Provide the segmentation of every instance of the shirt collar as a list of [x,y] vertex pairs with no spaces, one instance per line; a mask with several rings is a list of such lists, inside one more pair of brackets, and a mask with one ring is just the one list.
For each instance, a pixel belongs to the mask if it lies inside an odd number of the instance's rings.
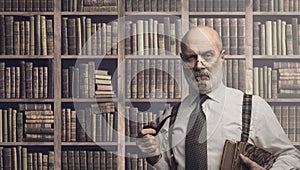
[[[223,83],[221,83],[218,87],[209,93],[206,94],[209,98],[210,99],[218,103],[222,103],[224,101],[225,95],[225,87]],[[188,98],[189,98],[186,102],[190,104],[191,105],[196,101],[200,99],[199,97],[199,93],[196,92],[190,89],[189,95],[190,94]]]

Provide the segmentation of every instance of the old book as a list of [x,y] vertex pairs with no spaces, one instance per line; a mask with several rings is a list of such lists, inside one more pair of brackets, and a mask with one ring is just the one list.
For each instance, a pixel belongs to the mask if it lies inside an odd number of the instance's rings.
[[12,169],[12,148],[8,147],[4,147],[3,150],[3,168],[6,169]]
[[279,19],[276,21],[277,31],[277,35],[275,36],[277,40],[277,53],[278,55],[282,55],[282,48],[281,43],[282,39],[281,38],[282,34],[281,23],[281,19]]
[[237,11],[238,1],[239,0],[229,0],[229,11]]
[[67,36],[68,42],[68,54],[71,55],[75,55],[76,53],[76,19],[74,18],[69,18],[68,21],[67,26],[68,24],[67,29],[67,30],[68,38]]
[[138,60],[134,59],[132,59],[131,62],[132,63],[131,66],[132,67],[131,72],[131,98],[137,98],[138,92],[138,88],[137,90],[138,84],[137,85],[138,81],[138,76],[137,78],[138,70]]
[[176,42],[176,55],[179,55],[181,52],[181,48],[180,41],[182,38],[182,30],[181,23],[182,25],[181,19],[177,19],[175,24],[175,28]]
[[71,136],[70,140],[71,139],[70,141],[72,142],[76,142],[76,120],[77,122],[76,117],[76,111],[72,110],[71,113],[71,131],[70,138]]
[[31,44],[30,41],[30,21],[25,21],[25,35],[24,33],[25,37],[25,48],[24,55],[29,55],[30,53]]
[[40,15],[36,15],[35,18],[35,47],[34,45],[35,51],[35,55],[41,55],[41,17]]
[[68,169],[68,156],[67,151],[62,151],[62,155],[61,153],[62,157],[61,155],[62,159],[61,157],[62,161],[62,169]]
[[8,137],[8,111],[6,110],[2,110],[3,116],[3,142],[9,142]]
[[97,25],[96,23],[92,23],[91,26],[91,38],[90,36],[91,40],[91,55],[95,55],[93,56],[97,55],[97,43],[98,45],[97,40],[97,34],[96,36],[97,32]]
[[272,70],[271,77],[272,78],[271,82],[272,80],[271,85],[272,90],[271,93],[271,97],[273,98],[277,98],[278,83],[277,74],[277,70]]
[[265,55],[266,53],[266,29],[265,31],[266,27],[265,24],[260,24],[260,55]]
[[132,37],[131,32],[131,26],[132,22],[131,21],[127,21],[126,23],[125,21],[125,55],[127,55],[131,54],[131,35]]
[[43,96],[44,98],[48,98],[49,91],[48,93],[49,90],[48,87],[49,82],[48,77],[49,79],[48,72],[48,68],[49,67],[45,66],[43,68],[43,75],[44,73],[43,78]]
[[116,22],[112,22],[111,33],[111,54],[113,55],[117,55],[118,53],[118,23]]
[[238,61],[238,70],[239,74],[238,72],[239,78],[238,82],[239,86],[238,84],[240,90],[244,92],[246,92],[246,61],[241,59],[239,60]]
[[182,75],[181,64],[181,60],[175,60],[175,69],[174,73],[176,73],[175,75],[174,92],[175,96],[174,97],[178,99],[179,98],[181,98],[182,88]]
[[289,0],[289,11],[293,11],[294,7],[294,0]]
[[6,50],[6,54],[9,55],[13,55],[13,42],[14,38],[13,40],[14,30],[13,32],[14,24],[13,25],[14,21],[14,20],[13,16],[5,16],[5,37],[6,45],[5,43]]
[[261,166],[267,169],[271,168],[276,159],[276,156],[272,155],[273,154],[263,149],[246,142],[234,142],[226,139],[225,143],[221,162],[221,169],[248,169],[242,163],[239,155],[242,154],[248,157],[255,162]]
[[253,70],[253,94],[255,95],[259,95],[259,68],[258,67],[254,67]]
[[214,11],[213,10],[213,1],[211,0],[205,0],[205,11],[210,12]]
[[11,94],[10,94],[11,96],[9,97],[14,98],[16,98],[16,84],[15,79],[16,75],[15,68],[13,65],[12,67],[9,68],[11,68],[10,73],[10,86],[11,84],[10,90]]
[[292,24],[286,24],[286,54],[289,55],[293,55],[294,52],[292,51],[294,50],[293,47],[293,28]]
[[15,142],[17,142],[17,110],[13,109],[12,112],[12,129],[11,127],[12,132],[11,130],[12,136],[12,140],[10,141]]
[[85,130],[86,126],[85,117],[85,111],[81,109],[77,111],[77,122],[76,124],[77,128],[76,126],[77,132],[77,136],[76,141],[82,142],[86,141],[86,137]]
[[229,22],[229,18],[224,18],[221,20],[222,30],[222,41],[223,47],[225,51],[225,54],[229,54],[227,55],[231,54],[230,49],[230,35]]
[[268,11],[268,1],[270,0],[260,0],[260,11]]
[[296,106],[292,105],[293,106],[288,106],[289,111],[288,116],[288,124],[289,128],[288,132],[289,130],[288,136],[291,142],[296,142],[296,120],[297,122],[296,116],[297,112],[296,114]]
[[6,38],[5,29],[6,28],[5,24],[6,26],[5,17],[4,15],[1,15],[0,20],[1,27],[0,32],[0,53],[1,55],[5,55],[6,53],[6,43],[5,36]]
[[66,141],[69,142],[71,141],[71,120],[72,122],[71,117],[71,110],[70,108],[66,108],[66,113],[65,111],[66,115],[65,113],[66,117]]
[[128,59],[127,61],[126,59],[126,80],[125,78],[126,84],[126,98],[131,98],[131,81],[132,77],[130,76],[132,76],[131,69],[132,69],[131,62],[133,60]]
[[74,166],[76,170],[79,169],[80,169],[80,151],[79,150],[75,150],[74,153]]
[[271,93],[272,95],[272,74],[271,76],[272,72],[272,68],[270,67],[268,67],[267,70],[267,96],[264,97],[268,98],[272,98]]
[[88,75],[89,71],[88,70],[88,64],[81,63],[79,66],[79,94],[80,98],[88,98],[89,94],[88,91],[89,93],[89,88],[88,81],[89,83],[88,78],[89,80]]
[[47,19],[46,22],[46,41],[47,51],[47,55],[53,55],[54,49],[54,39],[53,24],[52,19]]
[[5,89],[6,97],[7,99],[11,98],[11,67],[6,67],[5,70]]
[[235,55],[238,54],[238,44],[237,40],[238,36],[237,27],[237,18],[230,18],[229,20],[230,36],[230,53],[231,55]]
[[41,65],[39,68],[38,66],[38,98],[44,98],[44,69]]
[[38,98],[39,96],[39,85],[38,78],[39,76],[38,71],[38,67],[34,67],[33,70],[33,76],[32,74],[33,80],[33,88],[32,86],[33,90],[33,98]]
[[213,11],[216,12],[220,12],[221,10],[221,0],[214,0],[213,3]]
[[[3,142],[3,123],[4,125],[3,121],[4,117],[3,119],[3,111],[4,110],[0,109],[0,142]],[[1,148],[0,151],[1,152],[2,152]]]
[[126,0],[125,3],[125,11],[131,12],[132,10],[132,1],[130,0]]
[[89,93],[88,97],[93,98],[95,94],[95,62],[88,62],[88,93]]
[[106,53],[104,54],[108,55],[112,55],[112,49],[111,51],[112,43],[112,25],[108,24],[106,26],[106,42],[107,40],[106,45]]
[[159,21],[155,20],[153,22],[153,55],[158,55],[159,51],[158,42],[158,22]]
[[16,55],[20,55],[20,23],[19,21],[15,21],[14,24],[13,29],[14,27],[13,34],[13,54]]
[[292,27],[293,43],[293,53],[294,55],[298,55],[299,53],[299,42],[298,27],[298,19],[296,18],[292,18]]
[[158,98],[163,98],[163,61],[162,59],[158,59],[157,61],[156,59],[156,68],[155,66],[156,72],[156,80],[155,84],[156,82],[155,87],[156,87],[155,92],[155,97]]
[[165,26],[163,23],[159,23],[158,26],[158,54],[160,55],[164,55],[166,54],[165,39],[165,34],[169,34],[167,33],[166,33],[164,28]]
[[[81,18],[76,18],[76,54],[81,55],[82,53],[82,31]],[[99,41],[98,42],[102,42],[100,41]],[[102,43],[98,43],[100,44]],[[99,33],[98,34],[99,36]]]
[[79,85],[80,87],[79,82],[79,69],[80,68],[76,67],[74,69],[74,77],[73,86],[74,90],[73,88],[72,93],[73,98],[79,98]]
[[137,54],[140,55],[144,55],[144,30],[143,20],[138,20],[137,23],[137,51],[138,49]]
[[268,67],[267,66],[263,66],[263,74],[264,80],[263,78],[264,92],[264,96],[263,94],[264,98],[267,98],[268,96]]
[[30,32],[29,36],[30,40],[29,38],[30,44],[30,53],[28,54],[33,55],[35,55],[35,45],[36,43],[35,40],[36,42],[35,38],[36,40],[35,35],[36,37],[35,33],[36,34],[35,30],[36,32],[35,24],[35,20],[36,20],[34,16],[30,16],[30,29],[29,27]]
[[228,2],[231,0],[222,0],[221,3],[221,7],[222,11],[226,11],[224,12],[229,11],[229,7],[230,3]]
[[260,24],[262,23],[258,22],[254,22],[253,25],[253,54],[255,55],[259,55],[260,53]]
[[264,91],[266,90],[264,84],[264,71],[262,67],[260,67],[259,70],[259,96],[264,97],[264,93],[266,93]]
[[32,7],[33,11],[40,11],[40,0],[32,0]]
[[68,19],[67,17],[63,17],[62,20],[62,54],[64,55],[68,55],[69,51],[68,53],[68,26],[67,22],[68,24]]
[[5,62],[0,62],[0,98],[5,98],[6,94],[5,91],[5,85],[6,87],[5,82],[5,78],[6,80],[5,75],[6,77],[5,68]]
[[137,59],[137,98],[144,98],[144,88],[145,90],[144,81],[144,76],[145,78],[144,73],[144,61],[143,59],[139,59],[138,61]]
[[193,12],[197,11],[197,0],[190,0],[189,3],[189,11]]
[[6,0],[8,1],[4,1],[4,10],[7,11],[12,11],[12,0]]
[[144,31],[143,31],[144,47],[144,55],[149,55],[150,52],[148,51],[150,50],[149,47],[149,22],[146,20],[143,21],[144,27],[143,25]]
[[243,18],[238,18],[237,21],[237,46],[238,50],[237,54],[242,55],[246,54],[245,53],[245,19]]
[[4,0],[0,0],[0,9],[1,13],[3,11],[5,11],[5,4]]
[[163,64],[162,68],[164,69],[161,69],[163,77],[162,79],[163,81],[162,98],[168,98],[168,93],[169,93],[168,89],[169,85],[169,72],[167,71],[169,66],[168,60],[164,59],[166,60],[163,60]]
[[227,86],[229,87],[233,87],[233,73],[232,75],[233,71],[233,60],[229,59],[228,61],[227,59]]
[[45,0],[39,0],[40,2],[40,10],[38,11],[44,11],[42,12],[47,11],[47,1]]
[[20,44],[19,49],[19,54],[21,55],[25,55],[25,21],[20,21],[20,26],[19,30],[20,28],[19,35],[20,33],[19,37],[20,35],[19,44]]
[[69,169],[74,169],[75,168],[75,164],[74,159],[75,158],[74,155],[74,151],[73,150],[69,150],[68,152],[67,150],[67,154],[68,166]]
[[64,98],[68,98],[69,96],[69,70],[67,69],[63,69],[62,72],[62,84],[63,82],[62,87],[62,97]]
[[260,11],[260,0],[254,0],[253,3],[253,11]]
[[47,11],[54,11],[54,0],[47,0]]
[[144,62],[144,87],[145,87],[144,90],[144,98],[150,98],[150,61],[149,59],[145,59]]
[[66,132],[67,134],[66,127],[67,129],[66,124],[66,109],[64,108],[62,108],[61,115],[61,138],[62,142],[66,142],[67,141],[66,138]]

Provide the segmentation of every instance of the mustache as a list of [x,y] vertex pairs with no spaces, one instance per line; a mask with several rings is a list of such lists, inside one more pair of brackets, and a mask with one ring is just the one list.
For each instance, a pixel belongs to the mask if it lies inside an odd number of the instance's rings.
[[209,78],[210,74],[209,73],[201,71],[195,71],[194,74],[195,77],[204,76],[208,76]]

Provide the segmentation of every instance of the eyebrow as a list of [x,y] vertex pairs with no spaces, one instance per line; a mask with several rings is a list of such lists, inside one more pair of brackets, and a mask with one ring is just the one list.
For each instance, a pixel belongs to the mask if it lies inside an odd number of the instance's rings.
[[[190,54],[182,54],[185,56],[190,56],[199,55],[194,52]],[[206,51],[201,54],[214,53],[216,52],[213,50],[208,50],[210,51]]]

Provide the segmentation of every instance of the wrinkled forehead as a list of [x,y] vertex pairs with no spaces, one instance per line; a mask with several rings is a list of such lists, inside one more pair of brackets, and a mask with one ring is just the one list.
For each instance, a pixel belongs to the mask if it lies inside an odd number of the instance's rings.
[[219,46],[219,44],[218,44],[220,40],[218,34],[213,30],[209,28],[205,27],[197,27],[192,29],[183,37],[182,42],[183,49],[181,50],[184,52],[191,52],[189,51],[199,52],[207,50],[211,50],[220,51]]

